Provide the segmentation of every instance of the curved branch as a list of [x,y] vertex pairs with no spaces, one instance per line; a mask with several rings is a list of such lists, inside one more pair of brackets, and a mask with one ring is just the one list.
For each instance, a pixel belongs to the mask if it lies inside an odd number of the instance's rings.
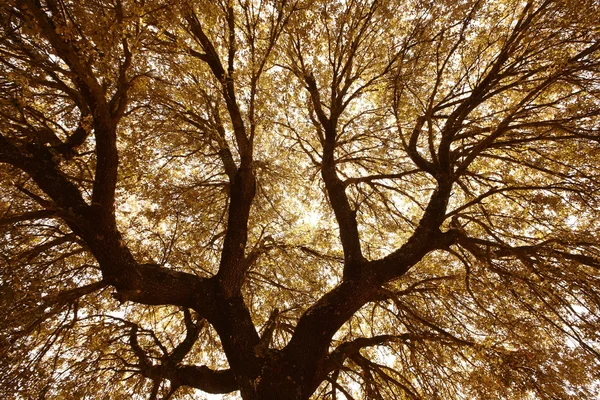
[[434,250],[447,248],[456,242],[458,231],[454,229],[442,232],[440,227],[445,218],[445,214],[450,193],[451,184],[442,182],[439,188],[435,190],[430,199],[427,207],[419,223],[412,236],[401,247],[384,258],[370,262],[369,266],[383,283],[400,277],[406,273],[409,269],[419,261],[428,253]]
[[346,359],[354,355],[359,353],[360,350],[366,347],[371,347],[383,345],[393,342],[405,342],[409,340],[413,340],[421,336],[407,333],[399,335],[380,335],[368,338],[359,338],[339,345],[329,356],[326,362],[327,364],[326,371],[329,373],[342,367]]
[[180,363],[190,351],[197,340],[201,331],[205,325],[205,320],[203,320],[193,323],[190,311],[185,307],[183,311],[184,315],[184,320],[186,328],[186,336],[182,342],[178,345],[175,348],[166,359],[167,362],[172,365],[176,365]]
[[209,393],[218,394],[228,393],[240,389],[235,380],[232,370],[213,370],[205,366],[185,365],[169,362],[157,365],[153,364],[139,344],[137,339],[138,325],[131,323],[131,327],[129,338],[129,342],[131,347],[140,362],[137,365],[142,375],[153,380],[169,379],[174,387],[185,386],[193,387]]

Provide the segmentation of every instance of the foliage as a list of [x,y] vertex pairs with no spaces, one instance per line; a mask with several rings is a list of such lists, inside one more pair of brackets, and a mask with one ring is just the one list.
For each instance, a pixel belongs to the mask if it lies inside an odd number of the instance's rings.
[[597,372],[600,367],[600,130],[600,8],[596,0],[342,0],[245,0],[177,2],[158,0],[7,0],[0,5],[0,315],[0,397],[5,398],[189,398],[203,392],[247,399],[417,399],[490,398],[591,399],[600,396]]

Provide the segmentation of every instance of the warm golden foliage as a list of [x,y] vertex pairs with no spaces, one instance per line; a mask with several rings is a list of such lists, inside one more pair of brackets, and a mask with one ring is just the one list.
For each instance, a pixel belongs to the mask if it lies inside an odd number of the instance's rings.
[[600,7],[596,0],[368,0],[248,0],[173,2],[158,0],[5,0],[0,8],[0,397],[67,399],[188,398],[202,391],[247,399],[569,399],[592,399],[600,397],[600,97]]

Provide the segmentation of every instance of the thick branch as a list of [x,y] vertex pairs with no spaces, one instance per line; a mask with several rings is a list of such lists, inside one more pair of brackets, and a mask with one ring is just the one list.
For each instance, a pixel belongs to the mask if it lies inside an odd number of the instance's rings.
[[[360,308],[377,297],[380,285],[390,280],[400,277],[432,250],[448,247],[457,240],[457,233],[453,230],[445,233],[439,232],[439,225],[442,221],[448,194],[436,192],[433,196],[419,226],[409,241],[395,252],[380,260],[369,262],[365,267],[365,271],[359,280],[351,280],[345,281],[320,299],[317,303],[307,310],[300,319],[293,336],[285,351],[286,356],[294,358],[295,362],[306,369],[311,365],[322,365],[327,353],[330,341],[337,330]],[[326,368],[322,370],[317,371],[323,374]]]
[[419,336],[407,333],[399,335],[380,335],[368,338],[359,338],[342,344],[333,351],[328,358],[326,369],[328,373],[342,367],[345,360],[355,354],[359,353],[360,350],[366,347],[370,347],[384,345],[391,342],[402,342]]
[[68,242],[72,242],[76,241],[76,235],[72,233],[70,234],[64,235],[45,242],[27,251],[23,255],[29,262],[41,254],[45,252],[54,247],[59,246],[63,244]]
[[217,275],[217,279],[221,282],[226,295],[233,295],[241,289],[250,265],[245,256],[245,251],[248,235],[248,222],[251,206],[256,192],[255,181],[252,170],[240,168],[236,174],[230,188],[230,199],[227,231],[225,236],[219,269]]
[[191,312],[186,308],[184,308],[184,320],[186,328],[186,336],[182,342],[177,345],[173,351],[169,355],[166,361],[172,365],[176,365],[182,362],[185,357],[192,348],[198,338],[200,333],[205,325],[206,320],[201,320],[195,323],[192,320]]
[[213,290],[209,280],[198,276],[161,267],[155,264],[136,264],[126,266],[120,263],[119,273],[110,268],[108,275],[109,282],[116,287],[117,291],[113,296],[121,302],[130,301],[150,305],[175,305],[194,309],[203,316],[208,314],[213,301]]
[[325,295],[320,300],[307,310],[299,320],[291,340],[283,351],[285,359],[291,360],[297,369],[296,373],[304,379],[314,380],[316,386],[327,375],[327,366],[325,362],[332,337],[343,324],[357,311],[365,304],[374,299],[377,293],[377,284],[374,280],[364,279],[362,280],[351,280],[345,281]]
[[55,212],[51,210],[36,210],[38,211],[33,211],[22,213],[24,214],[10,216],[2,218],[0,218],[0,226],[7,225],[11,225],[20,222],[41,219],[50,218],[54,216]]
[[137,334],[139,328],[136,324],[130,323],[131,327],[129,335],[129,342],[132,349],[140,362],[136,365],[144,376],[153,380],[166,379],[170,380],[173,386],[187,386],[197,388],[205,392],[217,394],[228,393],[239,389],[235,381],[232,371],[228,370],[216,371],[204,366],[181,365],[169,363],[154,365],[148,357],[146,353],[138,343]]
[[[39,147],[31,146],[30,149],[33,155],[26,155],[16,146],[7,139],[0,132],[0,162],[9,164],[26,172],[47,195],[51,198],[58,208],[57,210],[48,210],[49,213],[56,213],[65,219],[69,220],[72,224],[76,222],[73,217],[77,214],[83,214],[87,212],[89,208],[83,199],[79,190],[73,183],[69,181],[65,175],[60,172],[50,152],[43,146]],[[74,224],[71,229],[78,230]]]
[[[35,23],[54,49],[57,55],[61,57],[69,67],[74,76],[73,80],[81,92],[91,111],[94,119],[93,125],[96,142],[96,150],[97,160],[93,191],[92,204],[104,218],[114,218],[114,197],[117,179],[118,154],[116,144],[116,122],[113,118],[102,88],[95,76],[90,65],[79,57],[80,53],[73,42],[60,36],[55,28],[56,23],[43,11],[40,4],[32,0],[21,0],[19,5],[24,15],[32,14]],[[54,2],[48,2],[52,9],[56,9]]]
[[[201,45],[205,53],[202,59],[206,61],[214,75],[222,84],[225,100],[234,131],[240,154],[240,167],[232,178],[231,171],[227,172],[231,179],[229,212],[227,227],[217,279],[221,283],[225,296],[236,296],[243,284],[249,267],[244,254],[247,242],[250,209],[255,195],[256,187],[255,177],[252,168],[252,143],[247,137],[241,113],[235,96],[233,75],[233,58],[229,59],[229,72],[225,71],[218,54],[212,42],[206,35],[199,20],[192,11],[187,11],[185,18],[189,25],[191,32]],[[233,18],[232,9],[228,14],[229,29],[233,30]],[[233,38],[231,38],[229,57],[234,56],[234,47]]]
[[[37,158],[23,155],[18,148],[0,135],[0,162],[9,163],[27,172],[56,205],[57,213],[86,244],[99,263],[104,282],[116,288],[115,298],[121,301],[131,301],[148,305],[175,305],[193,309],[208,320],[217,330],[231,366],[243,376],[255,376],[258,372],[257,356],[253,350],[260,340],[251,319],[250,314],[239,291],[247,266],[244,256],[244,247],[237,244],[245,244],[247,232],[246,224],[237,227],[234,222],[243,218],[246,222],[249,212],[249,204],[242,183],[244,179],[235,180],[232,186],[232,198],[229,237],[225,242],[223,259],[230,263],[220,271],[217,280],[201,278],[195,275],[171,270],[154,264],[139,264],[125,245],[121,235],[115,227],[110,218],[99,218],[83,200],[79,190],[60,172],[45,148],[41,148]],[[244,173],[243,168],[238,174]]]
[[219,394],[229,393],[234,391],[239,390],[239,386],[235,381],[233,372],[230,370],[213,370],[205,366],[185,365],[181,365],[170,371],[165,377],[170,380],[175,385],[183,385],[196,388],[208,393]]
[[[436,249],[446,248],[457,240],[457,234],[454,230],[443,233],[438,229],[443,221],[450,190],[450,185],[442,185],[432,196],[419,225],[410,239],[402,247],[385,258],[367,263],[359,280],[345,280],[340,285],[324,296],[313,306],[306,311],[299,321],[293,336],[285,351],[287,356],[294,357],[299,364],[306,368],[310,365],[320,365],[325,359],[330,341],[337,330],[362,306],[376,297],[378,288],[385,282],[396,279],[404,274],[428,253]],[[322,369],[318,373],[324,373]]]
[[457,233],[454,229],[446,232],[440,232],[440,227],[445,218],[445,214],[450,192],[451,184],[442,183],[439,188],[435,190],[431,197],[428,205],[418,225],[413,234],[403,246],[382,259],[370,262],[369,266],[383,283],[398,278],[403,275],[414,265],[424,257],[427,253],[437,249],[444,249],[455,243],[457,239]]
[[305,80],[312,100],[312,104],[317,114],[318,119],[325,133],[325,139],[323,144],[322,167],[321,172],[332,207],[338,224],[342,246],[344,253],[344,279],[355,279],[360,273],[360,266],[364,261],[361,248],[356,215],[356,211],[352,209],[345,191],[346,185],[339,177],[336,171],[335,157],[337,116],[332,114],[330,118],[326,116],[320,103],[320,95],[313,76],[309,75]]
[[[233,60],[230,58],[229,72],[225,71],[218,54],[213,44],[204,31],[200,22],[194,13],[190,11],[186,14],[185,18],[189,25],[191,33],[198,41],[202,47],[205,53],[201,57],[209,66],[214,75],[222,84],[225,101],[230,116],[239,150],[242,168],[250,168],[252,161],[252,144],[247,135],[240,109],[237,103],[234,86],[234,82],[232,74],[233,70]],[[233,47],[229,47],[232,52]]]

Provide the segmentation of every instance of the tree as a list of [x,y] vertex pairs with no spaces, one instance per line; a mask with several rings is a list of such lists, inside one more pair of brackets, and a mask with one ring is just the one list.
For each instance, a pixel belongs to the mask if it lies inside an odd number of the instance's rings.
[[246,399],[597,398],[600,361],[600,51],[600,7],[595,0],[440,0],[261,0],[173,2],[158,0],[7,0],[1,6],[0,61],[0,242],[1,394],[3,398],[186,398],[201,391]]

